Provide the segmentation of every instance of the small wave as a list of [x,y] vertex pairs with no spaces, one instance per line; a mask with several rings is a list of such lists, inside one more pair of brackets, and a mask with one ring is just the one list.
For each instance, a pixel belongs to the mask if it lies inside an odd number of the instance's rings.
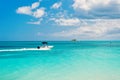
[[20,49],[4,49],[0,50],[0,52],[8,52],[21,51],[32,51],[45,50],[51,50],[48,48],[44,48],[40,49],[34,48],[22,48]]

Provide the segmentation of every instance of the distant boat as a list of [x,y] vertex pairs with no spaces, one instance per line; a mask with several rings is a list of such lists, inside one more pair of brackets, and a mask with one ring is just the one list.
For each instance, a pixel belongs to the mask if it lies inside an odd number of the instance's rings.
[[42,46],[38,46],[37,49],[44,50],[48,50],[54,47],[52,46],[48,46],[48,43],[46,42],[42,42]]
[[70,40],[74,42],[78,40],[75,39]]

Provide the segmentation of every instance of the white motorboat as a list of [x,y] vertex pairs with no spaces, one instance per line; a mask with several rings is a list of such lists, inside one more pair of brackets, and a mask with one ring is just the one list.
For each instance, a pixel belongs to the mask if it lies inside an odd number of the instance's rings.
[[47,44],[49,43],[45,42],[42,42],[42,46],[38,46],[37,49],[42,50],[49,50],[54,47],[52,46],[48,46]]
[[42,50],[49,50],[54,47],[52,46],[41,46],[39,47],[38,45],[37,49]]
[[30,51],[43,50],[52,50],[50,49],[54,47],[53,46],[49,46],[48,47],[47,42],[42,42],[42,46],[38,46],[37,48],[27,48],[15,49],[6,49],[0,50],[0,52],[4,52],[15,51]]
[[4,49],[0,50],[0,52],[7,52],[20,51],[32,51],[45,50],[52,50],[50,49],[54,47],[52,46],[44,46],[46,47],[41,46],[38,50],[38,48],[27,48],[15,49]]

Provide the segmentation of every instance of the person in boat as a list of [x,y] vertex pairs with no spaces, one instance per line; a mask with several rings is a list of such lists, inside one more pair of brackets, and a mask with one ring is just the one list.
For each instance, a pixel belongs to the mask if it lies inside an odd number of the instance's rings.
[[40,49],[40,46],[38,46],[37,49]]

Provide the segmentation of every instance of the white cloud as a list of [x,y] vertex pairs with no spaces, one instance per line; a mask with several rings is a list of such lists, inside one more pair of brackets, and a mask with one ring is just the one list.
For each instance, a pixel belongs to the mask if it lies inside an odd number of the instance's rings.
[[31,7],[29,6],[22,6],[24,7],[19,7],[16,12],[20,14],[32,15]]
[[[33,6],[27,6],[19,7],[16,12],[20,14],[24,14],[34,16],[32,17],[38,18],[42,17],[45,13],[45,8],[38,8],[39,6],[39,2],[36,2],[31,5]],[[34,10],[33,11],[33,9],[34,9]]]
[[63,4],[60,2],[53,4],[51,8],[56,9],[61,8],[59,7]]
[[81,22],[80,21],[78,18],[71,18],[67,19],[63,18],[57,19],[53,18],[53,22],[54,20],[56,24],[57,22],[58,25],[65,26],[73,26],[80,25]]
[[99,6],[103,7],[104,5],[104,7],[111,4],[115,3],[119,4],[120,1],[118,0],[104,0],[106,1],[102,0],[74,0],[74,2],[72,6],[75,10],[80,9],[88,11],[92,9],[92,8],[101,7]]
[[86,4],[86,0],[74,0],[74,4],[72,5],[74,9],[78,9],[81,8],[79,9],[89,10],[91,8],[87,5],[89,4]]
[[38,18],[42,17],[45,13],[45,9],[44,8],[41,8],[37,9],[34,13],[33,11],[33,16],[37,18]]
[[117,0],[117,3],[120,4],[120,0]]
[[[15,11],[19,14],[25,14],[33,17],[39,19],[44,16],[45,12],[45,8],[39,8],[40,2],[41,1],[39,1],[34,3],[30,6],[24,6],[20,7]],[[35,22],[27,22],[30,24],[40,24],[40,20],[39,20]]]
[[[77,37],[79,39],[106,39],[111,38],[112,40],[112,37],[116,38],[120,37],[120,19],[109,19],[111,20],[107,19],[106,20],[104,19],[97,19],[95,20],[87,20],[87,22],[88,24],[84,26],[81,26],[77,28],[71,30],[65,31],[57,32],[53,34],[52,35],[52,36],[59,37],[69,38],[70,37],[72,38]],[[92,25],[90,24],[91,22],[92,24]]]
[[38,2],[36,2],[32,4],[31,8],[34,9],[38,7],[39,7],[40,3]]

